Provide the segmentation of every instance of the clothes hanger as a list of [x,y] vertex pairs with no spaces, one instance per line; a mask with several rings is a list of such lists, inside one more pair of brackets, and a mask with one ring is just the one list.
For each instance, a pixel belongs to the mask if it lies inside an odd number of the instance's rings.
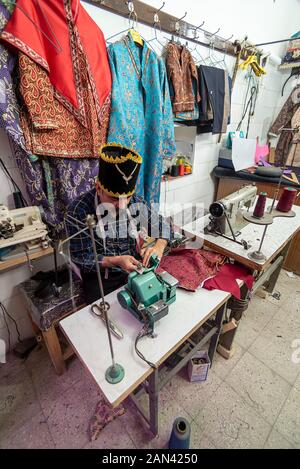
[[205,58],[204,59],[205,63],[207,63],[207,59],[209,61],[208,66],[214,67],[216,65],[217,61],[214,57],[212,53],[212,52],[214,49],[214,38],[219,32],[221,28],[218,28],[218,30],[216,32],[209,35],[209,41],[210,39],[209,46],[209,55]]
[[158,29],[159,29],[161,34],[162,32],[161,23],[158,14],[163,8],[165,6],[165,2],[163,2],[163,4],[160,8],[160,9],[155,12],[153,20],[154,21],[153,24],[154,36],[153,38],[148,40],[148,43],[150,43],[154,41],[156,41],[163,50],[165,46],[165,44],[160,41],[157,34]]
[[136,35],[133,39],[138,42],[142,45],[142,40],[141,35],[139,38],[139,32],[137,31],[138,21],[137,13],[135,11],[133,1],[125,1],[128,7],[129,12],[128,17],[128,19],[129,27],[114,34],[106,39],[106,43],[110,44],[110,40],[116,37],[121,34],[124,34],[133,30]]
[[[193,57],[196,64],[200,64],[201,60],[203,63],[204,59],[198,50],[199,44],[196,43],[194,48],[192,49],[190,49],[190,51]],[[193,30],[193,39],[196,40],[200,37],[197,35],[197,31],[205,24],[205,21],[203,21],[202,24],[197,27]],[[197,53],[198,57],[199,58],[194,57],[194,53]]]
[[151,45],[148,40],[145,39],[140,33],[137,29],[138,27],[138,17],[136,11],[135,13],[134,5],[132,1],[126,1],[124,2],[128,5],[129,13],[128,18],[129,26],[127,29],[120,31],[111,36],[106,39],[106,44],[111,44],[110,40],[121,34],[130,33],[132,38],[137,45],[143,46],[145,42],[156,55],[156,52]]
[[[183,46],[182,45],[180,41],[180,35],[182,38],[183,34],[181,33],[181,29],[180,22],[187,16],[187,12],[185,12],[185,13],[181,18],[176,21],[175,25],[175,29],[171,37],[171,40],[167,37],[164,38],[168,40],[168,41],[179,46]],[[177,41],[175,41],[175,38],[177,38]]]
[[205,64],[207,64],[209,66],[214,67],[216,63],[217,62],[213,59],[212,50],[213,42],[210,42],[209,47],[209,55],[206,57],[204,59]]
[[135,29],[138,23],[137,16],[136,12],[135,12],[133,3],[132,1],[130,2],[124,2],[127,3],[129,12],[128,17],[128,19],[129,27],[114,34],[110,36],[106,39],[106,41],[109,45],[111,43],[110,41],[121,34],[124,34],[128,32],[132,29]]
[[226,57],[228,46],[229,45],[227,45],[230,40],[231,38],[232,40],[233,35],[231,35],[231,36],[223,41],[224,43],[224,54],[222,60],[218,62],[217,62],[216,66],[217,65],[221,64],[219,65],[223,66],[224,70],[226,70],[229,75],[229,72],[226,61]]

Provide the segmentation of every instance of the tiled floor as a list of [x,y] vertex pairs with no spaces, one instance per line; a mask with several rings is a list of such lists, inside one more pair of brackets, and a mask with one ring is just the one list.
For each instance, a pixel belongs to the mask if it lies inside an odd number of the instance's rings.
[[[154,440],[130,402],[126,402],[126,414],[111,423],[104,429],[96,442],[89,442],[87,430],[89,422],[99,398],[98,390],[76,358],[71,362],[67,373],[60,377],[56,376],[43,347],[36,349],[24,363],[10,355],[8,363],[0,367],[0,448],[166,448],[174,419],[180,415],[190,421],[192,430],[191,448],[300,448],[300,352],[293,348],[293,341],[300,350],[300,277],[290,280],[283,271],[276,288],[282,295],[280,300],[255,298],[243,319],[236,338],[236,350],[233,358],[227,362],[218,353],[206,383],[189,384],[183,371],[162,391],[160,398],[160,436]],[[293,353],[296,360],[292,361]]]

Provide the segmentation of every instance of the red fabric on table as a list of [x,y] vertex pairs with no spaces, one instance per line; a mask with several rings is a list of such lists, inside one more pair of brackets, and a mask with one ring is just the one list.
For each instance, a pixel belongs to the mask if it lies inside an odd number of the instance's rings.
[[203,284],[203,288],[210,290],[219,290],[224,291],[230,293],[239,300],[241,298],[241,294],[239,284],[238,286],[237,280],[243,281],[247,286],[249,290],[253,288],[254,278],[245,267],[235,264],[226,264],[221,267],[219,271],[214,278],[210,278]]
[[217,274],[220,265],[225,262],[225,257],[223,255],[201,249],[189,249],[179,248],[171,251],[169,255],[162,258],[161,262],[157,271],[160,272],[165,271],[175,277],[179,282],[179,287],[183,288],[190,291],[196,291],[199,286],[207,279]]
[[17,0],[15,8],[11,17],[1,35],[1,39],[25,54],[41,66],[48,72],[50,81],[56,92],[56,96],[75,117],[86,127],[86,120],[83,91],[78,68],[78,47],[82,47],[88,63],[88,72],[97,110],[98,118],[101,123],[101,112],[110,96],[112,81],[105,40],[102,32],[85,10],[78,0]]

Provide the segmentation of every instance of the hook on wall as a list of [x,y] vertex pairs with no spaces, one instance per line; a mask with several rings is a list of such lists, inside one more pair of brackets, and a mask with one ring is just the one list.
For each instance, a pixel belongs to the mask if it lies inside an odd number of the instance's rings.
[[127,0],[124,1],[124,2],[127,6],[130,13],[133,13],[135,11],[134,4],[132,0],[127,1]]
[[223,42],[229,42],[233,37],[233,33],[231,36],[226,39],[222,39]]
[[154,17],[154,28],[156,24],[160,24],[160,19],[158,13],[163,9],[165,5],[165,1],[164,1],[161,7],[155,12]]
[[127,5],[129,12],[128,19],[130,27],[132,27],[134,30],[137,25],[138,21],[138,17],[136,11],[135,12],[134,2],[131,0],[127,1],[125,0],[125,2],[123,2]]
[[161,10],[162,12],[162,8],[163,9],[165,5],[165,0],[162,5],[156,12],[157,15]]
[[180,22],[187,16],[187,12],[185,12],[185,14],[180,18],[176,21],[175,25],[175,29],[177,33],[179,33],[181,29]]
[[219,27],[217,31],[214,33],[209,34],[210,39],[214,38],[219,32],[221,28]]
[[197,35],[197,31],[201,29],[205,23],[205,21],[204,21],[200,24],[202,25],[200,25],[193,30],[194,35],[194,39],[196,39],[200,36]]

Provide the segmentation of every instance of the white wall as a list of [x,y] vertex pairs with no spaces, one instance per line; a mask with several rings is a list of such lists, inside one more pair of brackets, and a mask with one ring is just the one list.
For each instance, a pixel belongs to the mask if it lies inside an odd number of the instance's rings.
[[[253,0],[247,3],[242,0],[212,0],[212,2],[187,0],[183,3],[179,0],[166,0],[165,11],[179,17],[188,11],[187,20],[193,24],[200,24],[205,19],[207,30],[214,31],[221,27],[220,35],[227,37],[234,33],[234,38],[243,39],[246,33],[251,42],[258,43],[281,39],[288,37],[299,29],[300,5],[299,0]],[[219,148],[216,136],[206,135],[196,136],[195,129],[176,128],[176,137],[180,140],[195,141],[195,163],[193,175],[167,183],[162,185],[162,201],[182,203],[195,201],[202,202],[207,206],[213,199],[214,191],[214,182],[210,173],[217,164]],[[292,83],[287,87],[284,98],[280,99],[281,86],[288,73],[278,72],[274,67],[269,66],[267,75],[263,82],[258,102],[256,115],[251,126],[250,136],[265,138],[267,130],[291,89]],[[32,275],[30,269],[26,266],[1,275],[0,299],[18,322],[23,337],[32,335],[32,330],[26,315],[22,300],[18,293],[17,285]],[[103,31],[106,37],[128,27],[127,20],[107,12],[94,6],[81,2]],[[246,88],[245,76],[240,72],[232,97],[232,123],[229,130],[234,130],[241,117]],[[21,186],[22,181],[13,161],[7,139],[3,131],[0,131],[0,155],[7,163],[10,170]],[[11,186],[0,168],[0,201],[12,207]],[[53,268],[52,259],[48,259],[35,263],[35,272],[40,268]],[[264,48],[267,52],[271,51],[282,56],[286,46],[282,44]],[[140,32],[147,39],[154,37],[151,28],[140,26]],[[3,319],[0,312],[0,338],[8,339]],[[148,4],[157,7],[161,6],[162,0],[146,0]],[[227,67],[232,71],[233,59],[227,58]],[[208,54],[208,49],[198,49],[205,58]],[[11,321],[10,326],[14,342],[16,337]]]

